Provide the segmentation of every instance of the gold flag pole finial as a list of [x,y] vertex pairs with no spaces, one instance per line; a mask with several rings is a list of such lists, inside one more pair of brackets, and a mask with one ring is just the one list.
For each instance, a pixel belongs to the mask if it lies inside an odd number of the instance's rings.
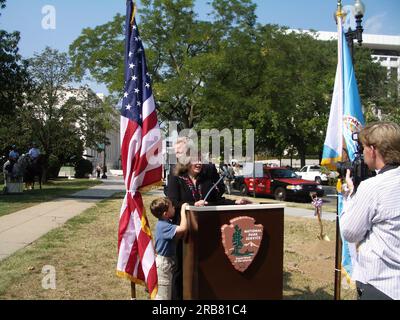
[[346,15],[346,13],[342,10],[343,8],[342,4],[342,0],[338,0],[337,3],[337,9],[336,16],[337,18],[341,18],[343,19]]
[[132,17],[130,23],[132,26],[134,23],[134,21],[137,9],[136,4],[136,2],[135,1],[131,1],[133,2]]

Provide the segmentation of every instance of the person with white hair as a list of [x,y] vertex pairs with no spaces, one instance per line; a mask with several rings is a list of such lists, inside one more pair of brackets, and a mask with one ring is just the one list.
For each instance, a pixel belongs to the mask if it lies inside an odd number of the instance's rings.
[[[252,202],[244,198],[237,200],[224,199],[223,195],[225,192],[225,186],[218,173],[214,164],[203,164],[201,156],[197,151],[192,139],[184,138],[180,138],[175,146],[175,150],[178,162],[175,167],[174,173],[169,175],[167,196],[173,204],[176,211],[173,222],[175,224],[180,224],[180,218],[181,206],[185,203],[200,207],[209,205],[221,205],[248,204]],[[173,274],[172,300],[183,300],[182,259],[182,240],[179,240],[176,253],[177,261],[175,272]]]

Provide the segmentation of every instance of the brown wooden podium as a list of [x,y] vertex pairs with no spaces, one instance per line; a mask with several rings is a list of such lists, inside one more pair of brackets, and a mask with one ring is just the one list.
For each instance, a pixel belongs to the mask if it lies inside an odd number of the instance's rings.
[[[199,208],[193,207],[188,207],[188,217],[189,231],[184,241],[183,256],[183,292],[185,300],[282,300],[283,282],[283,243],[284,221],[284,204],[266,204],[267,205],[224,206]],[[221,226],[230,225],[230,221],[239,217],[247,217],[254,218],[257,225],[262,225],[264,230],[262,239],[257,253],[251,265],[243,273],[235,269],[225,252],[226,251],[222,242]]]

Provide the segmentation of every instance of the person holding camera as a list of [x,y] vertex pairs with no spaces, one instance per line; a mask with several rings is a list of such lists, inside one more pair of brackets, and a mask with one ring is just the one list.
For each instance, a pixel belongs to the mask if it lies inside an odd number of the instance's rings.
[[369,169],[377,171],[377,175],[361,182],[356,192],[350,170],[347,170],[346,180],[347,186],[345,194],[346,199],[343,214],[340,220],[340,227],[343,238],[350,243],[357,243],[357,263],[354,264],[352,277],[356,282],[359,300],[400,300],[400,167],[400,128],[397,124],[390,122],[381,122],[367,125],[359,134],[359,140],[363,147],[364,160]]

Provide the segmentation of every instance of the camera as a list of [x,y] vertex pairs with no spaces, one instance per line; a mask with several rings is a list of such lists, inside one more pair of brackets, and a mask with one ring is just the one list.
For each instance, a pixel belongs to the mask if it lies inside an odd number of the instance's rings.
[[357,142],[357,152],[356,150],[354,161],[340,162],[337,163],[337,171],[339,174],[339,178],[345,178],[346,176],[347,170],[350,170],[352,179],[354,184],[354,191],[356,191],[361,182],[371,177],[375,176],[375,172],[371,171],[365,163],[363,153],[363,147],[359,140],[358,136],[358,132],[352,133],[352,140]]

